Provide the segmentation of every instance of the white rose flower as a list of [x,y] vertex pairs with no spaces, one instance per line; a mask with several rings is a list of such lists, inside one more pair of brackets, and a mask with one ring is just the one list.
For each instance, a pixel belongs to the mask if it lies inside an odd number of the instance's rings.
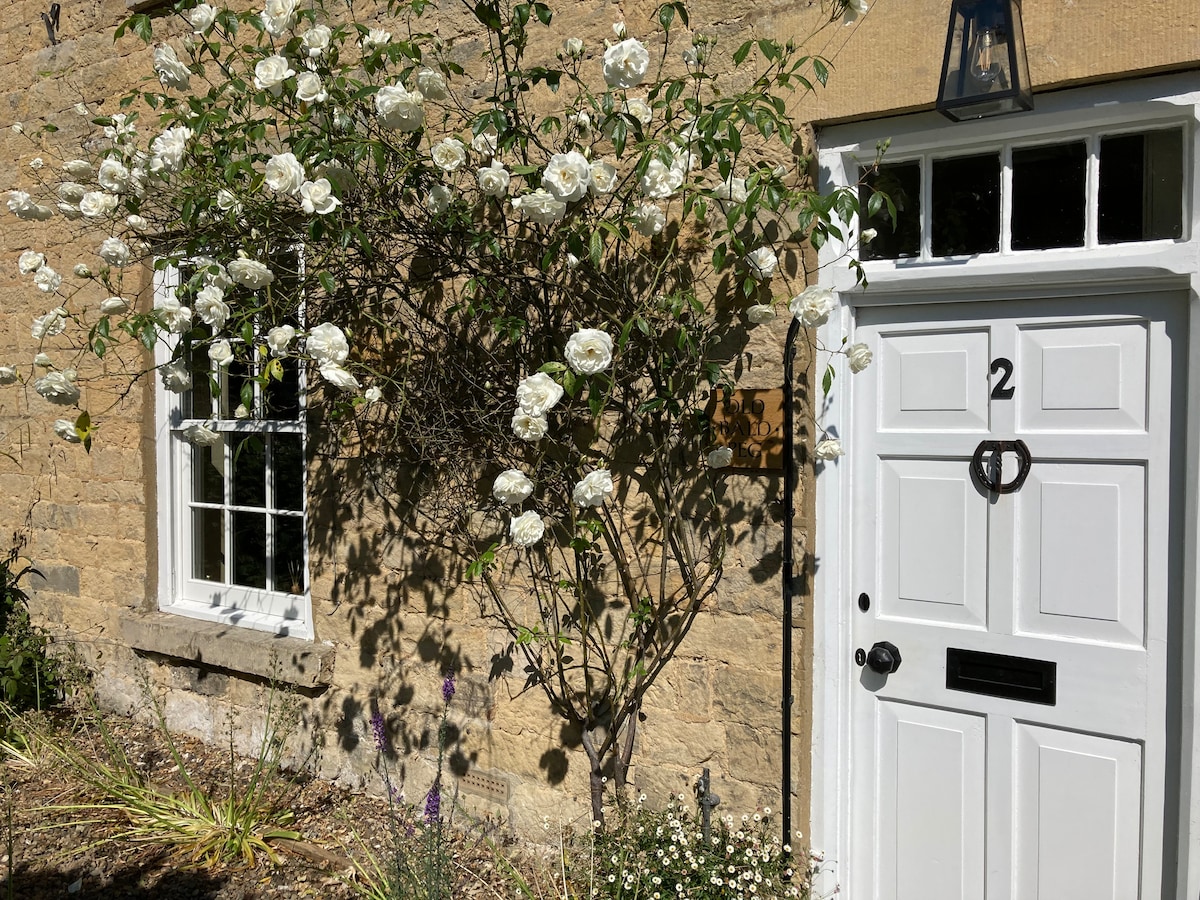
[[196,34],[203,34],[214,24],[217,14],[217,9],[206,3],[200,3],[184,14],[192,26]]
[[532,442],[540,440],[548,431],[548,420],[543,416],[533,416],[518,408],[514,414],[511,425],[514,433],[520,439]]
[[51,359],[45,352],[40,352],[34,355],[34,365],[44,368],[53,368],[53,364]]
[[327,26],[318,24],[312,27],[301,36],[301,46],[311,60],[322,56],[328,48],[332,38],[332,30]]
[[218,208],[225,212],[230,212],[236,215],[242,213],[243,205],[232,192],[224,188],[218,190],[215,201]]
[[517,547],[526,548],[531,547],[540,542],[544,535],[545,525],[539,514],[533,511],[527,511],[511,520],[509,532],[512,541]]
[[611,26],[614,34],[618,40],[624,40],[627,36],[627,25],[622,21],[617,21]]
[[653,113],[651,108],[644,98],[630,98],[623,103],[623,112],[627,115],[631,116],[644,126],[649,126],[653,119]]
[[331,183],[325,178],[320,178],[315,181],[307,181],[302,184],[299,191],[302,210],[308,214],[326,215],[332,213],[341,202],[333,195]]
[[92,274],[92,270],[86,264],[78,263],[73,268],[73,273],[76,277],[83,278],[89,278]]
[[331,323],[326,322],[319,325],[310,330],[305,346],[306,352],[321,366],[332,364],[341,364],[345,362],[349,353],[349,344],[342,329]]
[[97,251],[97,255],[109,265],[120,268],[128,264],[130,257],[129,247],[121,240],[115,237],[111,237],[104,240]]
[[184,305],[175,297],[159,297],[155,303],[155,313],[166,329],[174,334],[182,334],[190,330],[193,312],[190,308]]
[[860,236],[860,244],[864,245],[869,243],[877,237],[877,230],[873,228],[869,228],[861,231]]
[[756,304],[749,307],[746,314],[749,322],[754,325],[765,324],[773,321],[776,316],[776,311],[773,304]]
[[572,59],[582,59],[585,47],[583,40],[577,37],[573,37],[565,40],[563,44],[562,55],[567,58]]
[[[201,256],[194,259],[196,269],[202,273],[202,278],[205,285],[213,285],[226,292],[233,287],[234,282],[230,277],[226,268],[211,258]],[[238,256],[245,257],[244,252],[240,252]]]
[[125,113],[116,113],[111,116],[111,124],[104,127],[104,136],[115,143],[123,143],[136,136],[136,126]]
[[707,463],[710,468],[718,469],[727,467],[732,463],[733,455],[733,450],[729,447],[720,447],[710,452],[707,456]]
[[250,412],[248,408],[240,402],[234,410],[234,418],[240,420],[249,418]]
[[296,23],[297,0],[267,0],[260,17],[263,25],[268,34],[276,38],[284,36]]
[[576,129],[582,134],[587,134],[590,130],[592,126],[592,122],[591,117],[585,109],[567,115],[566,120],[567,127]]
[[594,195],[602,195],[612,193],[618,185],[618,172],[614,165],[604,160],[598,160],[590,163],[590,175],[589,190]]
[[650,60],[648,51],[640,42],[631,37],[620,41],[607,49],[603,58],[603,73],[606,83],[613,87],[626,89],[634,87],[641,83],[648,69]]
[[869,6],[867,0],[846,0],[846,4],[843,11],[843,20],[845,25],[851,25],[868,12]]
[[52,293],[57,291],[62,281],[62,276],[49,266],[43,265],[35,272],[33,280],[38,289],[47,293]]
[[64,163],[63,168],[70,176],[78,178],[87,178],[91,177],[93,170],[91,163],[85,160],[80,159],[76,159]]
[[576,484],[572,493],[572,500],[575,505],[582,508],[590,506],[599,507],[612,495],[614,488],[611,472],[606,469],[597,469],[585,475],[583,479]]
[[460,168],[465,162],[467,157],[465,144],[454,138],[445,138],[434,145],[431,151],[432,160],[439,168],[446,172],[453,172]]
[[793,316],[800,320],[801,324],[807,327],[815,327],[825,324],[837,304],[831,290],[811,285],[800,294],[793,298],[789,305],[789,309]]
[[126,223],[129,228],[136,232],[143,233],[148,229],[149,223],[140,215],[133,214],[126,217]]
[[21,253],[18,259],[18,267],[20,274],[27,275],[33,273],[45,264],[46,260],[44,254],[30,250],[26,250]]
[[67,419],[56,419],[53,425],[53,428],[57,436],[69,443],[80,443],[81,440],[76,429],[74,421]]
[[371,386],[365,390],[363,395],[365,402],[372,403],[381,401],[383,397],[383,391],[377,386]]
[[303,166],[290,151],[270,157],[272,158],[266,163],[264,181],[267,186],[276,192],[290,195],[297,194],[306,179],[306,174]]
[[499,474],[494,481],[492,492],[494,498],[501,503],[507,505],[519,505],[531,496],[534,486],[531,480],[522,472],[518,469],[509,469]]
[[851,372],[856,374],[866,369],[872,361],[873,357],[872,352],[865,343],[855,343],[846,348],[846,354]]
[[543,416],[561,400],[564,390],[550,375],[544,372],[538,372],[523,379],[518,386],[516,392],[516,400],[521,410],[534,417]]
[[54,211],[49,208],[36,203],[26,191],[10,191],[7,204],[10,211],[23,220],[29,220],[44,221],[52,216]]
[[260,90],[266,90],[276,97],[281,95],[284,81],[296,74],[284,57],[277,55],[273,55],[265,58],[257,63],[254,70],[254,83],[256,88]]
[[424,121],[423,96],[418,92],[411,92],[398,85],[380,87],[374,98],[376,112],[381,124],[385,128],[408,132],[413,132],[423,128]]
[[571,369],[578,374],[588,376],[596,374],[608,368],[612,362],[613,340],[606,332],[597,329],[585,328],[577,331],[568,339],[564,353],[567,362]]
[[240,257],[229,263],[227,269],[229,276],[236,283],[254,290],[264,287],[275,280],[274,273],[264,263],[244,257]]
[[0,366],[0,385],[6,385],[14,383],[19,379],[15,368],[11,366]]
[[660,158],[654,158],[648,164],[645,173],[640,180],[639,185],[643,194],[652,199],[666,199],[676,193],[682,185],[684,180],[684,172],[677,166],[665,164]]
[[442,184],[437,184],[432,187],[426,199],[426,204],[429,210],[432,215],[439,215],[448,209],[453,199],[453,193],[450,187]]
[[482,132],[473,138],[470,145],[473,152],[482,156],[489,158],[496,155],[498,147],[498,137],[496,133],[492,132]]
[[358,390],[360,385],[356,378],[347,370],[338,364],[328,363],[319,366],[319,371],[323,379],[341,390],[349,392]]
[[230,313],[230,307],[224,301],[224,292],[216,286],[209,285],[199,289],[194,304],[194,310],[203,323],[212,326],[215,332],[223,329]]
[[50,336],[58,335],[64,331],[67,318],[67,312],[63,307],[58,307],[45,314],[34,319],[31,329],[33,339],[40,341]]
[[365,53],[369,53],[379,48],[386,46],[391,40],[392,36],[390,32],[379,28],[371,28],[368,33],[362,40],[362,48]]
[[182,169],[188,142],[195,135],[192,130],[184,126],[178,126],[166,130],[151,143],[152,158],[150,164],[151,172],[158,175],[178,172]]
[[296,76],[296,96],[300,101],[308,103],[323,103],[327,98],[327,93],[324,89],[320,76],[316,73],[305,71]]
[[513,208],[537,224],[550,225],[562,219],[566,211],[566,203],[544,188],[539,188],[534,191],[515,198],[511,201]]
[[654,203],[641,203],[631,214],[631,220],[636,230],[641,234],[647,237],[651,237],[660,233],[665,226],[666,221],[665,212]]
[[234,359],[234,353],[231,345],[229,341],[225,339],[219,339],[208,346],[208,356],[214,368],[222,367],[231,364]]
[[78,204],[82,199],[87,190],[85,186],[77,182],[67,181],[59,184],[56,191],[61,200],[74,204]]
[[480,190],[484,195],[494,197],[502,197],[506,195],[510,182],[510,174],[499,160],[493,159],[489,166],[477,169],[477,177]]
[[191,389],[193,382],[191,373],[185,360],[177,359],[163,365],[159,370],[160,378],[165,389],[174,393],[181,393]]
[[80,399],[80,390],[75,384],[76,375],[74,369],[68,369],[61,371],[52,371],[34,381],[34,390],[45,399],[53,403],[66,406],[75,404]]
[[129,306],[126,300],[118,297],[109,297],[100,303],[100,310],[101,314],[106,315],[118,314],[127,311]]
[[207,424],[193,423],[182,430],[182,437],[191,444],[198,446],[213,446],[221,442],[222,438],[220,433],[208,427]]
[[820,441],[814,449],[814,456],[818,459],[828,461],[833,460],[845,454],[839,439],[827,438]]
[[130,172],[118,158],[108,157],[101,162],[97,175],[97,182],[107,190],[116,193],[122,193],[128,189],[130,181]]
[[180,90],[187,90],[190,84],[190,73],[186,66],[179,60],[174,49],[169,44],[159,44],[153,52],[153,67],[160,81],[165,88],[174,88]]
[[416,89],[427,99],[438,101],[446,100],[449,96],[448,86],[442,74],[435,70],[426,67],[417,71],[415,78]]
[[748,198],[745,178],[731,176],[712,190],[712,195],[718,199],[731,200],[736,203],[744,203]]
[[744,261],[751,275],[758,281],[769,280],[773,275],[778,265],[778,257],[770,247],[758,247],[745,256]]
[[271,328],[267,334],[266,341],[273,357],[281,357],[286,355],[289,347],[296,334],[296,330],[293,326],[285,324]]
[[83,195],[79,202],[79,209],[84,216],[93,218],[106,216],[115,210],[120,201],[115,194],[99,191],[89,191]]
[[578,200],[587,192],[591,179],[591,165],[586,157],[575,150],[567,153],[554,154],[548,162],[541,181],[542,186],[553,193],[558,199],[569,202]]

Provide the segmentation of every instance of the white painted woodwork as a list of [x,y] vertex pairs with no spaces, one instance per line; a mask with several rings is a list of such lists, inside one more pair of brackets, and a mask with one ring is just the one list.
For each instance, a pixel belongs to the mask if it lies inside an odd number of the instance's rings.
[[[866,650],[882,639],[898,645],[904,661],[887,677],[851,668],[849,877],[852,900],[1156,900],[1161,895],[1168,703],[1167,668],[1171,500],[1173,353],[1169,332],[1178,333],[1182,304],[1178,295],[1133,294],[1096,299],[861,308],[853,337],[875,350],[879,364],[852,378],[851,595],[870,594],[871,610],[850,612],[852,645]],[[947,689],[946,650],[952,647],[1056,662],[1057,702],[1052,706]],[[1007,496],[989,493],[973,483],[968,464],[979,441],[1024,439],[1035,460],[1023,488]],[[991,361],[1001,356],[1013,361],[1012,399],[992,399]],[[1015,454],[1004,454],[1003,480],[1016,476]]]

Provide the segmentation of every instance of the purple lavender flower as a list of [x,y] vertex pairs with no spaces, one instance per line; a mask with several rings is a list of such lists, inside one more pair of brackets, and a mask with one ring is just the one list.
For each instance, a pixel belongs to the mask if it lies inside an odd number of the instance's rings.
[[370,722],[375,745],[378,751],[382,753],[388,752],[390,746],[384,718],[383,714],[377,710],[371,715]]
[[426,797],[424,811],[424,817],[426,824],[432,825],[440,821],[440,804],[441,800],[440,791],[440,778],[433,783]]
[[442,689],[442,694],[445,702],[448,704],[455,693],[456,689],[456,685],[453,672],[448,672],[443,682]]

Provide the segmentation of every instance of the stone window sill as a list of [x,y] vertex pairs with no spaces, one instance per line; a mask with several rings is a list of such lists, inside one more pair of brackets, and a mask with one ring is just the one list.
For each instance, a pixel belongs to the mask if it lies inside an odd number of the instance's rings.
[[123,639],[133,649],[188,662],[196,665],[259,677],[308,689],[320,689],[331,684],[336,651],[334,647],[305,640],[164,613],[127,611],[121,614],[120,626]]

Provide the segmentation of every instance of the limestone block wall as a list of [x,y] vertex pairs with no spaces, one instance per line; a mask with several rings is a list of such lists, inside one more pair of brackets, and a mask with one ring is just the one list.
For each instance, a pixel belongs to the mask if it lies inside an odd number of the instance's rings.
[[[148,714],[146,691],[156,694],[171,726],[220,742],[231,727],[242,750],[255,749],[274,677],[295,687],[300,720],[292,751],[325,775],[350,784],[378,788],[377,757],[367,720],[376,709],[386,716],[397,766],[409,799],[422,797],[433,777],[443,672],[455,670],[460,682],[451,713],[450,772],[465,804],[501,815],[524,832],[583,813],[587,765],[578,743],[519,668],[505,662],[510,639],[479,618],[478,597],[460,582],[461,562],[441,550],[421,523],[406,519],[372,493],[361,460],[341,460],[337,478],[361,503],[313,500],[311,580],[316,640],[304,647],[158,614],[152,377],[125,393],[129,372],[147,369],[150,361],[137,353],[96,364],[85,402],[101,424],[91,455],[58,439],[49,427],[56,417],[75,413],[52,407],[30,390],[0,389],[0,519],[6,540],[14,533],[43,577],[33,583],[36,612],[95,669],[98,694],[113,708]],[[653,795],[687,790],[703,766],[713,769],[713,787],[731,811],[780,806],[781,476],[728,472],[721,491],[731,531],[724,581],[648,700],[635,755],[634,786]],[[150,53],[136,37],[112,43],[112,29],[128,12],[123,0],[64,7],[56,45],[50,45],[40,16],[46,4],[20,0],[9,6],[0,37],[0,188],[28,186],[39,176],[28,164],[39,157],[46,168],[61,165],[60,148],[77,144],[93,131],[89,117],[116,112],[116,98],[151,74]],[[25,249],[40,250],[69,283],[74,262],[92,257],[103,235],[60,217],[44,224],[21,221],[0,209],[0,362],[32,372],[29,323],[53,304],[17,272],[17,257]],[[795,638],[794,816],[799,828],[807,821],[811,618],[801,601]],[[784,320],[737,337],[739,387],[780,387]],[[649,22],[654,5],[601,3],[566,4],[561,17],[598,47],[613,21]],[[811,532],[809,483],[801,482],[796,557],[805,561]],[[742,24],[720,21],[717,6],[695,12],[734,38]],[[149,303],[147,274],[128,291]],[[466,24],[447,17],[445,34],[463,35]],[[65,359],[69,348],[50,339],[44,350]],[[164,34],[185,32],[182,21],[155,26]],[[464,56],[481,46],[459,36]],[[46,122],[60,129],[50,137],[38,133]]]

